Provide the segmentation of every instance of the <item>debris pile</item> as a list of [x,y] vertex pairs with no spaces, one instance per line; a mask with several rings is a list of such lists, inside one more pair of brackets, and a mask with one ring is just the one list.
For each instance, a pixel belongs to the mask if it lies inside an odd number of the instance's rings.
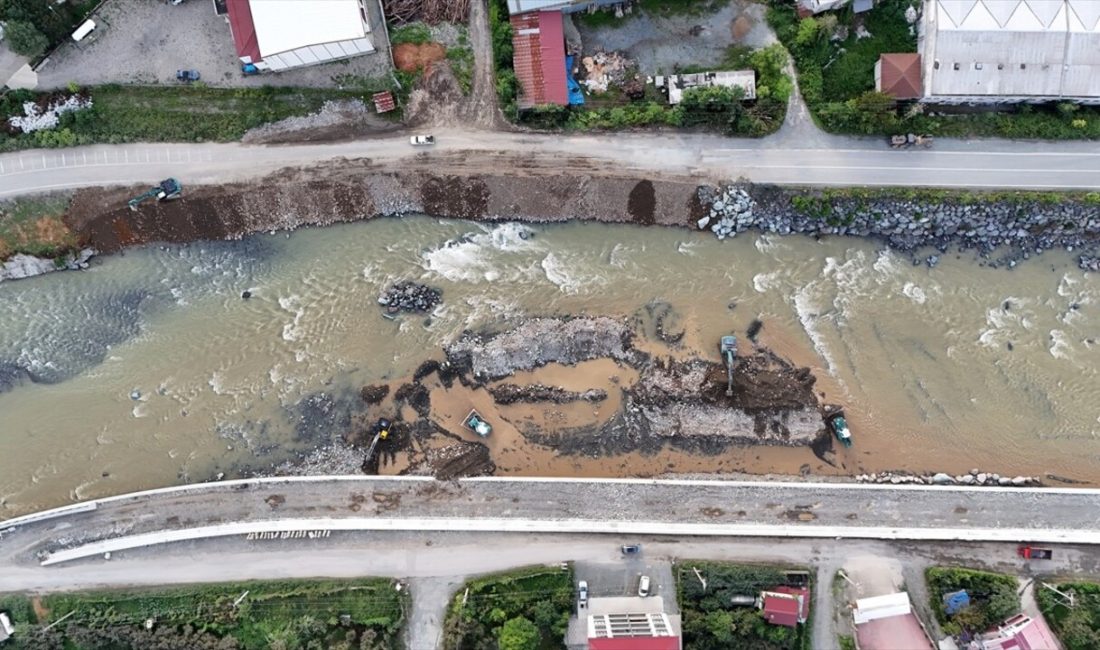
[[633,77],[632,73],[636,67],[636,62],[628,58],[620,52],[598,52],[594,55],[583,57],[581,62],[585,70],[584,78],[580,83],[584,84],[590,92],[599,93],[606,92],[611,85],[623,85],[628,79]]
[[469,0],[383,0],[382,4],[387,18],[394,24],[401,25],[411,22],[421,21],[431,24],[443,22],[458,24],[465,24],[469,17]]
[[711,201],[708,214],[699,219],[697,223],[700,230],[709,228],[721,240],[745,231],[756,226],[753,213],[755,202],[745,190],[729,186]]
[[520,385],[508,383],[493,386],[488,389],[497,404],[506,405],[523,402],[549,402],[559,404],[580,401],[597,402],[607,399],[607,391],[600,389],[590,389],[583,392],[568,391],[560,387],[553,387],[540,384]]
[[1007,477],[996,473],[983,472],[978,469],[973,469],[967,474],[954,476],[950,474],[942,472],[921,475],[902,472],[885,472],[857,475],[856,480],[861,483],[939,485],[996,486],[998,487],[1017,486],[1034,486],[1043,484],[1038,477],[1024,476]]
[[378,298],[378,303],[384,306],[387,313],[396,314],[402,311],[409,312],[426,312],[432,309],[441,302],[441,292],[426,285],[422,285],[409,282],[404,282],[393,285]]
[[8,119],[9,126],[17,133],[29,133],[58,126],[62,114],[92,107],[92,99],[86,95],[73,94],[39,101],[28,101],[23,104],[23,116],[14,116]]

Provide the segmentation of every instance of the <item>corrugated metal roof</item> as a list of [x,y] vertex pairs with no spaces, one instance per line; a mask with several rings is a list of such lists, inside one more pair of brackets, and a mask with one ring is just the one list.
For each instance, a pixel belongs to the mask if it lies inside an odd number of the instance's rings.
[[511,16],[510,20],[513,30],[513,67],[520,85],[519,107],[526,108],[546,104],[568,105],[568,97],[565,66],[565,51],[562,16],[558,11],[544,11]]
[[260,50],[252,18],[249,0],[228,0],[227,8],[232,36],[238,56],[243,59],[247,57],[254,62],[260,60]]
[[928,4],[923,48],[926,96],[1020,97],[1043,99],[1100,97],[1100,0],[933,0]]

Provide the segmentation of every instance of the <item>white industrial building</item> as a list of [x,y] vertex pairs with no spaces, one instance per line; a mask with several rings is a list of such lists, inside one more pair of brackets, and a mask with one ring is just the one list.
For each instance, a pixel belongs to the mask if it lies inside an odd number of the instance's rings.
[[674,105],[681,103],[684,91],[691,88],[720,86],[730,88],[740,88],[743,94],[741,99],[748,100],[756,99],[755,78],[755,73],[752,69],[738,71],[718,71],[653,77],[652,81],[659,90],[667,87],[668,92],[669,104]]
[[919,46],[923,70],[923,101],[944,104],[984,104],[1059,101],[1069,101],[1085,104],[1100,104],[1100,0],[926,0],[919,33]]
[[366,3],[379,0],[227,0],[226,6],[235,46],[242,63],[251,64],[261,71],[275,71],[344,59],[375,51]]

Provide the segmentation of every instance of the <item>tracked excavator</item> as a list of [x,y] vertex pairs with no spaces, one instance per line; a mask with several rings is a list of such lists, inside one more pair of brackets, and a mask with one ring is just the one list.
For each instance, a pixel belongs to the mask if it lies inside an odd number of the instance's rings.
[[179,181],[174,178],[169,178],[162,181],[157,185],[140,195],[133,198],[128,202],[129,208],[133,211],[137,211],[139,205],[144,201],[148,199],[154,199],[158,202],[175,199],[181,195],[182,191],[182,186]]

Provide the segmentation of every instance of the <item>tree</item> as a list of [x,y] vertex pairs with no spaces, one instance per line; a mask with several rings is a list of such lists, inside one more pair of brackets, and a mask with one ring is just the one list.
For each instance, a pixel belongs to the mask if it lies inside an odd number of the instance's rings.
[[10,21],[5,27],[5,33],[10,47],[13,52],[33,59],[44,53],[49,45],[48,38],[29,22],[19,21]]
[[539,629],[536,625],[525,617],[519,616],[509,620],[500,628],[498,638],[500,650],[537,650],[541,641],[541,637]]
[[799,48],[804,48],[814,43],[819,35],[820,31],[818,22],[812,17],[806,17],[801,20],[798,25],[798,29],[795,38],[795,43]]

